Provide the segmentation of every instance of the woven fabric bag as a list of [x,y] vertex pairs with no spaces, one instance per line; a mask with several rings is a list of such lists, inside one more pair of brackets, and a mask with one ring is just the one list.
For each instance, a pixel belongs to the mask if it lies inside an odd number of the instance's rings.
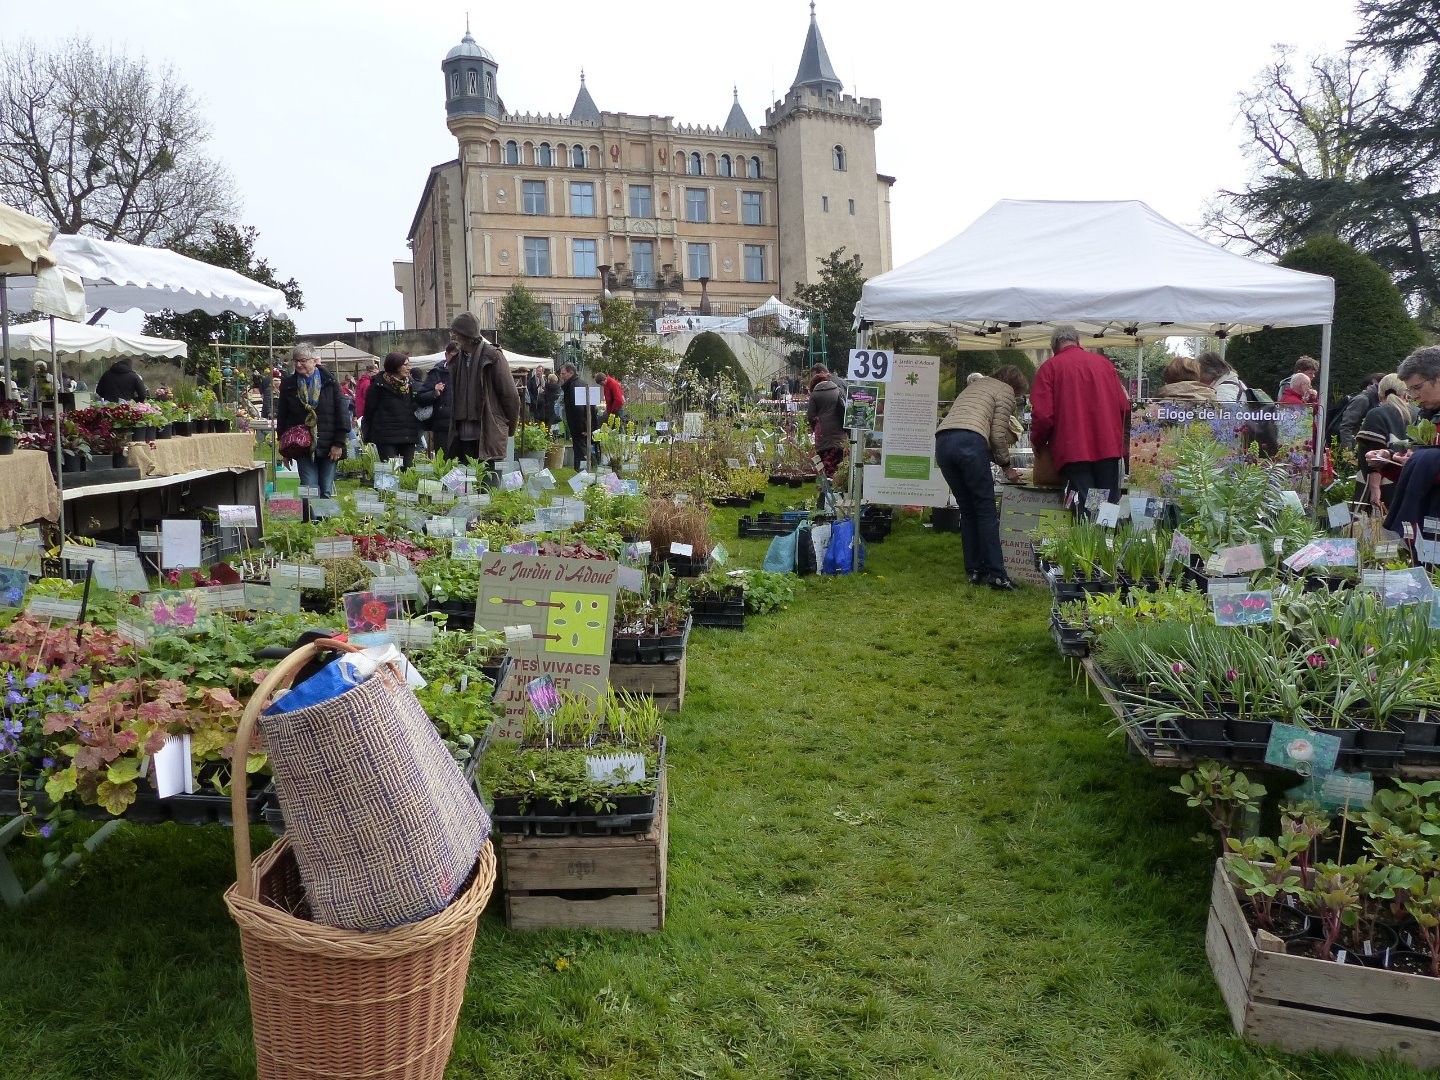
[[325,926],[375,932],[423,919],[444,909],[464,885],[489,834],[490,819],[411,690],[393,667],[385,664],[356,687],[317,705],[259,717],[259,725],[275,778],[279,800],[314,919]]

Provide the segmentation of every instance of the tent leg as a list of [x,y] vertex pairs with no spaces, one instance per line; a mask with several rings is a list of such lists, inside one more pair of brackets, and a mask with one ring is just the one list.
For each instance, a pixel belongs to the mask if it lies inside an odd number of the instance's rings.
[[1331,369],[1330,360],[1333,323],[1324,323],[1321,327],[1320,384],[1318,391],[1318,403],[1315,413],[1312,452],[1311,507],[1319,507],[1321,477],[1326,447],[1324,438]]
[[64,505],[64,477],[62,447],[62,404],[60,395],[64,385],[61,379],[55,340],[55,315],[48,318],[49,323],[51,352],[51,373],[54,385],[55,445],[54,444],[55,473],[59,495],[59,543],[63,550],[66,528]]
[[8,275],[0,273],[0,350],[3,350],[4,386],[0,390],[0,400],[8,400],[12,378],[8,308]]

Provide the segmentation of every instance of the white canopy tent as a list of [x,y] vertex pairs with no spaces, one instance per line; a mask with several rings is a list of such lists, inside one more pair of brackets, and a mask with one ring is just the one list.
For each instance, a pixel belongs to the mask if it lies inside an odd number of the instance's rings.
[[9,318],[5,283],[9,274],[33,275],[44,269],[54,266],[55,260],[48,244],[55,231],[53,226],[4,203],[0,203],[0,354],[3,358],[3,396],[8,396],[11,377],[9,342]]
[[[227,269],[213,266],[166,249],[101,240],[88,236],[60,235],[50,243],[56,264],[76,271],[84,282],[87,303],[92,307],[117,311],[140,310],[151,314],[165,309],[183,312],[200,311],[216,316],[227,311],[246,316],[287,311],[285,294]],[[17,310],[30,310],[35,285],[29,281],[8,286],[10,306]]]
[[[72,323],[61,320],[53,324],[54,357],[66,360],[105,359],[118,357],[183,358],[189,353],[185,342],[117,331],[102,327]],[[12,326],[10,335],[12,355],[31,360],[49,360],[52,356],[52,329],[49,323],[37,322]]]
[[[555,369],[555,359],[529,356],[501,347],[511,369],[523,368],[530,369],[538,366],[547,373]],[[444,358],[444,351],[434,353],[410,357],[411,371],[427,371]]]
[[[1322,326],[1319,431],[1324,429],[1335,284],[1330,278],[1282,268],[1241,256],[1205,242],[1138,201],[1086,202],[1002,200],[956,237],[919,258],[866,282],[855,312],[859,325],[891,329],[952,331],[962,348],[1048,348],[1054,325],[1072,324],[1092,347],[1129,346],[1169,336],[1229,336],[1275,326]],[[1315,478],[1323,448],[1316,439]]]

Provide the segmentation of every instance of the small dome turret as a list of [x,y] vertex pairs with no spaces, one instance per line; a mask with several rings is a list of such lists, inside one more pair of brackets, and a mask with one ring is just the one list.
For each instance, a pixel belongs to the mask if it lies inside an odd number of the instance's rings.
[[498,96],[496,77],[498,65],[493,56],[475,40],[467,28],[461,42],[449,50],[441,66],[444,73],[447,117],[486,116],[498,119],[503,112],[503,105]]

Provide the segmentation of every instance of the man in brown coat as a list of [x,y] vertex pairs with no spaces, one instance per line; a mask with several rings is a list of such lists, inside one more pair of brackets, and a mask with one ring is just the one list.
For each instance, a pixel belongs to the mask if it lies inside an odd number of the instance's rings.
[[477,319],[472,313],[462,312],[451,324],[451,333],[461,351],[452,361],[450,375],[452,386],[450,425],[444,445],[447,455],[464,461],[483,460],[490,464],[505,457],[508,437],[515,433],[520,411],[519,392],[502,351],[482,339]]

